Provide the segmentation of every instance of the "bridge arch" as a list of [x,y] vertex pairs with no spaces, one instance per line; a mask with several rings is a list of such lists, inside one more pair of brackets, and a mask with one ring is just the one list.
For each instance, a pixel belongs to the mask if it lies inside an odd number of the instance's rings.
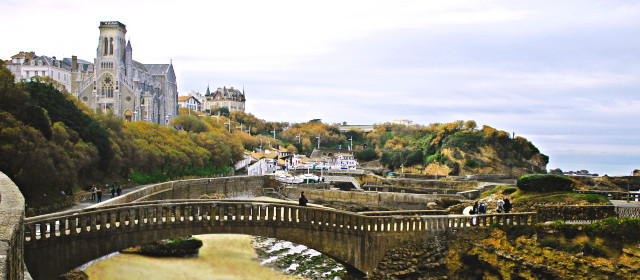
[[[55,279],[58,275],[99,257],[130,247],[166,238],[200,234],[233,233],[276,238],[289,241],[312,248],[364,273],[371,273],[387,251],[408,241],[426,240],[449,228],[465,228],[471,225],[470,216],[389,216],[373,217],[328,208],[306,207],[291,204],[241,200],[164,200],[107,206],[102,208],[77,211],[68,211],[25,219],[25,262],[34,279]],[[477,216],[482,225],[493,223],[530,224],[533,220],[529,213],[497,216]]]

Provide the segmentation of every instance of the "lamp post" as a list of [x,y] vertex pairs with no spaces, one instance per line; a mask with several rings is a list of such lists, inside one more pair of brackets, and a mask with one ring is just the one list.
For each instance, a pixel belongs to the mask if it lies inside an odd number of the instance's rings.
[[273,134],[273,138],[276,139],[276,134],[274,133],[276,133],[275,129],[272,131],[271,131]]
[[631,178],[633,175],[633,171],[632,171],[629,178],[628,179],[628,186],[627,201],[629,204],[630,200],[630,182]]
[[318,151],[320,147],[320,137],[319,136],[315,137],[318,139],[317,147]]
[[228,125],[228,130],[230,133],[231,124],[229,119],[228,121],[224,123],[224,125]]
[[349,139],[350,143],[349,150],[352,151],[352,144],[353,146],[352,140],[353,140],[351,136]]
[[259,141],[260,139],[260,150],[262,153],[262,140],[260,137]]

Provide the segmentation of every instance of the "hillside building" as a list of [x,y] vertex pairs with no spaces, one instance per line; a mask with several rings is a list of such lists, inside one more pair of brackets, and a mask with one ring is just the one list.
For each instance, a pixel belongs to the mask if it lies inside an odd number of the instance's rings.
[[196,97],[192,96],[179,96],[178,99],[178,104],[179,108],[188,108],[195,111],[200,111],[201,106],[200,102]]
[[37,77],[48,77],[61,84],[69,92],[71,92],[72,88],[71,64],[64,60],[58,60],[55,56],[51,57],[45,56],[38,56],[33,52],[19,52],[19,53],[11,57],[11,60],[6,62],[6,67],[15,75],[15,82],[25,81],[29,81]]
[[244,90],[242,92],[239,90],[232,87],[228,88],[224,87],[223,88],[219,88],[213,92],[211,92],[208,86],[205,95],[205,101],[203,110],[211,112],[218,108],[226,107],[230,112],[240,111],[245,112],[245,104],[246,100]]

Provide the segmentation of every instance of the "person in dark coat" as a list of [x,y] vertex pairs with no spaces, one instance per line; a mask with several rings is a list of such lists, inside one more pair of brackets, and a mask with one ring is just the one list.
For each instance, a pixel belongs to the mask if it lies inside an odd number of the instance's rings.
[[486,206],[484,202],[481,202],[478,209],[478,213],[481,214],[486,214]]
[[478,201],[476,201],[473,206],[472,210],[472,214],[479,214],[479,205]]
[[301,195],[299,199],[299,205],[302,206],[307,206],[308,200],[304,195],[304,192],[301,192]]
[[111,188],[111,198],[114,198],[115,196],[115,191],[116,193],[115,188],[113,185]]
[[102,193],[101,188],[97,188],[97,192],[96,190],[97,196],[97,202],[101,202],[102,200]]
[[116,190],[117,196],[120,196],[122,194],[122,190],[118,185],[118,188]]
[[504,207],[503,205],[505,213],[510,213],[510,212],[512,209],[512,205],[508,197],[505,197],[504,202]]

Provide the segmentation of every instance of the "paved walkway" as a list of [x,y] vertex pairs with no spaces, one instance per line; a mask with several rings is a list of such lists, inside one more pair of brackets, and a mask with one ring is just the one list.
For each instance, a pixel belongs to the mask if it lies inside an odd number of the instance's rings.
[[[89,199],[89,200],[87,200],[81,201],[74,205],[66,208],[61,209],[56,212],[59,212],[69,210],[78,210],[83,209],[90,206],[97,203],[96,202]],[[130,188],[122,189],[122,194],[125,194],[130,192],[135,191],[153,184],[147,184],[145,185],[141,185]],[[105,191],[107,192],[103,191],[102,200],[103,202],[108,200],[111,199],[111,194],[109,190]]]
[[640,202],[638,201],[632,201],[628,202],[625,200],[610,200],[610,202],[614,205],[618,207],[625,208],[635,208],[640,207]]

